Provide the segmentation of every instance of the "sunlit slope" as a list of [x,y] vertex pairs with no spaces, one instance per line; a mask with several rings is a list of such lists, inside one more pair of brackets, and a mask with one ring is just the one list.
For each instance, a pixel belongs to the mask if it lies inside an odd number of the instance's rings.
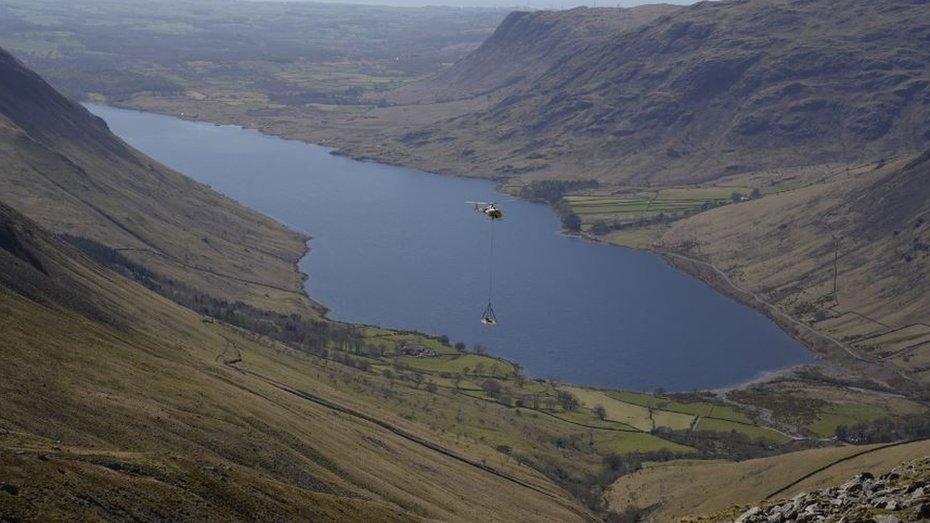
[[644,469],[619,479],[607,494],[612,506],[622,508],[631,504],[641,508],[653,507],[648,513],[648,521],[672,521],[684,516],[719,512],[734,506],[755,504],[770,496],[774,499],[789,498],[798,493],[840,484],[856,473],[864,471],[884,472],[906,461],[930,454],[930,441],[898,445],[873,445],[857,447],[837,447],[811,450],[735,463],[703,463],[687,462],[679,466],[673,462]]
[[388,413],[326,383],[353,383],[362,377],[334,363],[325,364],[222,324],[204,322],[200,316],[163,299],[97,265],[4,207],[0,207],[0,319],[3,335],[0,389],[5,404],[0,416],[0,471],[18,486],[19,495],[0,494],[0,514],[37,519],[103,516],[151,519],[272,519],[407,519],[478,520],[579,519],[583,513],[564,493],[534,472],[482,446],[468,447]]
[[113,135],[103,121],[59,94],[35,74],[0,48],[0,176],[0,199],[53,231],[88,237],[123,251],[127,256],[211,294],[262,306],[312,312],[316,307],[300,292],[302,279],[293,266],[305,251],[304,238],[264,216],[241,207],[237,203],[141,155]]
[[[839,355],[909,373],[907,377],[926,382],[930,374],[930,291],[926,277],[930,256],[930,193],[926,179],[930,171],[930,153],[833,171],[819,183],[745,202],[714,209],[675,223],[662,239],[664,248],[706,261],[723,270],[735,283],[804,322],[846,344],[850,352]],[[910,385],[892,374],[902,388]]]

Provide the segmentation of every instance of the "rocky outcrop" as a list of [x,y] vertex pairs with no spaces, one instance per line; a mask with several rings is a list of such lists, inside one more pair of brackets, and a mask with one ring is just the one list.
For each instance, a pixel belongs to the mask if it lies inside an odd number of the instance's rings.
[[893,523],[909,521],[930,521],[930,456],[904,465],[877,477],[867,472],[861,473],[842,485],[810,493],[800,493],[789,500],[753,507],[736,518],[735,523],[827,522],[860,522]]

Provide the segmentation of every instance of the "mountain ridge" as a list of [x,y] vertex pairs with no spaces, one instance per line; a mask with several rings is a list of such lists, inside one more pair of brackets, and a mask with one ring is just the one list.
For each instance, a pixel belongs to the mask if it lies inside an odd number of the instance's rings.
[[[582,10],[513,14],[483,45],[437,78],[400,88],[396,101],[415,104],[421,116],[403,115],[404,106],[374,109],[363,117],[330,118],[329,130],[304,131],[311,140],[325,137],[349,155],[410,165],[433,171],[501,179],[593,179],[612,185],[669,185],[700,182],[777,167],[865,161],[922,151],[930,139],[930,68],[928,10],[926,3],[897,0],[879,3],[856,0],[725,0],[669,9],[665,14],[631,18],[624,30],[608,30],[609,23],[593,23],[612,10]],[[367,141],[345,135],[353,126],[373,132]],[[595,38],[570,28],[587,24],[603,32]],[[541,49],[545,52],[509,57],[510,49]],[[431,90],[441,100],[427,105]],[[465,78],[467,72],[484,77]]]
[[651,4],[621,9],[605,8],[577,8],[559,12],[551,11],[515,11],[508,14],[491,35],[475,50],[435,77],[398,88],[386,95],[388,101],[401,104],[475,97],[529,85],[543,74],[552,62],[566,59],[572,54],[610,38],[613,34],[629,30],[681,8],[670,4]]
[[[542,151],[559,141],[579,149],[559,148],[598,179],[633,182],[698,182],[725,174],[773,166],[773,160],[746,159],[747,154],[765,150],[766,157],[778,152],[776,161],[799,155],[810,164],[920,150],[930,135],[910,132],[912,123],[929,122],[927,47],[919,43],[930,37],[930,27],[925,25],[927,4],[907,2],[789,2],[781,0],[704,2],[681,9],[553,64],[532,88],[525,89],[491,106],[485,115],[462,117],[465,125],[480,125],[485,119],[516,142],[538,142]],[[681,173],[694,160],[707,165],[695,173]],[[595,167],[586,157],[605,157],[604,168]],[[868,20],[868,26],[856,26],[850,20]],[[446,137],[438,130],[437,141]],[[609,176],[604,169],[618,170]]]

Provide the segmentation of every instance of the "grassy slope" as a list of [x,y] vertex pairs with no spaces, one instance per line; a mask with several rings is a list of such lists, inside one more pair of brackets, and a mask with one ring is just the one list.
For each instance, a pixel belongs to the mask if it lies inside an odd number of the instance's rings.
[[170,277],[179,279],[211,294],[262,306],[312,314],[320,308],[308,300],[301,290],[302,278],[293,266],[305,251],[304,239],[300,235],[139,154],[110,133],[103,122],[79,106],[71,103],[5,52],[0,51],[0,147],[5,161],[0,165],[1,199],[53,231],[88,237],[117,249]]
[[[649,514],[648,521],[668,521],[682,516],[718,512],[735,505],[753,504],[788,485],[808,473],[841,459],[872,449],[881,449],[881,445],[860,447],[845,447],[818,449],[735,463],[702,463],[688,462],[678,467],[672,464],[648,468],[622,478],[613,486],[608,495],[612,505],[620,509],[631,503],[641,508],[656,507]],[[907,460],[924,456],[930,453],[930,442],[925,441],[873,451],[835,465],[777,494],[775,498],[788,498],[799,492],[835,485],[846,481],[851,475],[863,471],[885,471]]]
[[[355,392],[360,375],[339,365],[296,354],[282,346],[218,323],[204,323],[199,315],[174,304],[98,266],[1,206],[0,222],[17,242],[0,249],[0,313],[4,337],[0,389],[5,405],[0,418],[0,470],[21,488],[21,496],[0,495],[0,512],[40,519],[80,514],[146,518],[195,519],[209,515],[235,519],[261,519],[276,515],[287,518],[334,519],[369,517],[382,520],[422,517],[444,519],[576,519],[582,513],[566,495],[538,474],[482,445],[462,443],[382,409],[371,393]],[[225,351],[231,344],[242,358],[238,368],[225,365]],[[300,397],[289,386],[327,398],[323,404]],[[367,421],[352,409],[357,409],[378,422]]]
[[[215,511],[239,518],[260,518],[262,514],[328,518],[371,510],[382,519],[419,516],[443,519],[513,519],[535,514],[546,519],[570,519],[584,513],[566,494],[536,472],[493,450],[492,425],[511,441],[520,423],[500,430],[500,420],[514,416],[506,408],[423,391],[288,350],[277,344],[203,318],[91,263],[73,249],[4,208],[0,218],[14,240],[2,245],[3,359],[3,436],[39,443],[38,452],[49,450],[49,441],[61,439],[65,462],[79,455],[120,456],[130,474],[121,476],[78,462],[74,480],[63,485],[38,473],[47,468],[34,450],[2,456],[12,473],[23,477],[30,495],[16,500],[31,517],[42,518],[89,503],[107,512],[173,519]],[[130,150],[91,115],[63,98],[6,54],[0,55],[3,199],[56,231],[86,236],[117,248],[147,249],[121,251],[163,276],[194,286],[198,291],[229,300],[242,299],[257,307],[314,316],[317,310],[299,289],[300,277],[293,263],[303,250],[301,237]],[[527,419],[525,424],[547,435],[529,444],[556,463],[548,433],[568,433],[557,421]],[[478,432],[472,437],[447,438],[427,414],[463,412],[459,432]],[[320,393],[327,401],[318,404],[246,372],[258,370],[266,378]],[[154,476],[171,495],[164,504],[143,490],[153,481],[146,467],[166,470]],[[242,355],[241,371],[222,365],[233,353]],[[203,485],[203,469],[225,471]],[[367,414],[340,412],[340,400]],[[132,484],[135,490],[124,497],[112,489]],[[237,481],[228,490],[220,484],[227,473]],[[593,453],[578,468],[600,463]]]
[[[733,282],[786,313],[843,342],[858,359],[888,368],[907,371],[916,379],[926,380],[930,366],[930,347],[920,339],[928,321],[928,280],[924,277],[930,258],[927,254],[930,231],[926,217],[929,200],[924,179],[930,165],[925,154],[877,165],[872,164],[832,174],[826,181],[746,202],[715,209],[675,223],[662,240],[662,248],[707,261],[726,273]],[[833,300],[834,252],[839,254],[837,265],[837,301]],[[897,340],[892,333],[901,329],[908,334]]]

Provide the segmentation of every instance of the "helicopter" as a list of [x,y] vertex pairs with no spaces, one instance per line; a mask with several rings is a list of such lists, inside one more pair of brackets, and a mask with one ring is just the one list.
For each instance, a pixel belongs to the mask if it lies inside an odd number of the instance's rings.
[[482,213],[488,218],[491,225],[489,233],[490,246],[488,258],[489,262],[488,289],[488,303],[482,315],[481,322],[487,326],[495,326],[498,322],[491,301],[491,297],[493,289],[493,253],[494,249],[493,232],[494,227],[492,222],[503,219],[503,212],[495,202],[482,202],[468,201],[467,204],[473,205],[476,213]]
[[474,205],[475,212],[483,213],[491,220],[498,220],[503,218],[503,212],[497,207],[495,202],[478,202],[470,201],[464,203]]

